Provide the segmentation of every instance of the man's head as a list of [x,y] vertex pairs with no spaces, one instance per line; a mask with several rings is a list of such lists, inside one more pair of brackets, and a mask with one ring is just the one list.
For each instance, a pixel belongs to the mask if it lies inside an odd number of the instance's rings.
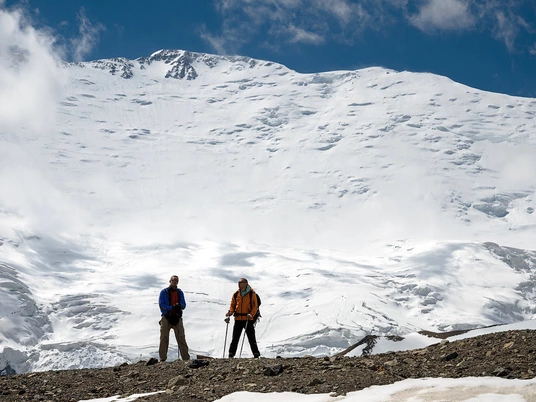
[[247,279],[244,278],[240,278],[238,282],[239,288],[242,291],[244,291],[248,285],[248,283]]
[[176,288],[178,285],[179,279],[177,275],[172,275],[169,281],[171,287]]

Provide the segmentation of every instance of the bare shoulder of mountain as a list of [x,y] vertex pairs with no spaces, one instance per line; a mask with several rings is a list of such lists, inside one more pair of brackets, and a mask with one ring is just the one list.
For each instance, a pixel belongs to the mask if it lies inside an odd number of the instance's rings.
[[207,359],[188,362],[180,361],[150,365],[143,361],[133,364],[107,368],[40,372],[0,377],[0,399],[7,401],[74,401],[118,395],[126,396],[136,394],[163,391],[158,394],[137,399],[141,401],[213,401],[236,391],[269,392],[284,392],[288,391],[307,394],[329,393],[335,396],[362,389],[374,385],[385,385],[409,378],[437,377],[454,378],[466,377],[495,376],[511,379],[529,379],[536,375],[536,330],[519,330],[489,334],[451,342],[446,340],[422,349],[360,357],[342,357],[275,359]]
[[220,62],[239,63],[244,68],[252,68],[260,64],[270,66],[276,63],[262,61],[243,56],[222,56],[178,50],[161,49],[148,57],[141,57],[135,60],[131,60],[121,57],[97,60],[89,62],[67,63],[72,66],[83,68],[89,67],[107,71],[111,74],[119,76],[125,79],[129,79],[133,77],[137,71],[145,70],[152,64],[156,62],[161,62],[168,66],[164,74],[164,78],[195,80],[199,74],[194,65],[202,65],[208,68],[215,68]]

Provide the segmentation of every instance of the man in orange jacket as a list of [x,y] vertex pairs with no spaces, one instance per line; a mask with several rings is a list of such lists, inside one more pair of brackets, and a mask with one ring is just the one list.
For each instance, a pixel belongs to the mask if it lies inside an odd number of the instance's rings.
[[258,305],[257,298],[253,289],[248,285],[248,281],[244,278],[240,278],[238,282],[239,290],[234,293],[231,301],[229,310],[226,314],[226,318],[234,314],[235,319],[231,344],[229,350],[229,359],[235,356],[240,337],[244,328],[254,357],[256,358],[260,357],[260,353],[257,344],[253,319],[258,309]]

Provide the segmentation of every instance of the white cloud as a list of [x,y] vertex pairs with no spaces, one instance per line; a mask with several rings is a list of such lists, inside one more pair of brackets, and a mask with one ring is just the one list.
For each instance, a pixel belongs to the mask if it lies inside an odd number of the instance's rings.
[[[495,10],[493,16],[495,19],[496,23],[493,30],[493,33],[496,39],[503,41],[505,45],[510,52],[516,52],[516,40],[523,31],[530,32],[535,30],[520,16],[516,14],[512,9],[507,9],[505,10]],[[530,48],[528,50],[530,53]]]
[[79,25],[79,32],[80,36],[72,39],[71,43],[73,47],[72,53],[75,61],[83,61],[84,59],[98,43],[101,31],[105,31],[105,26],[99,23],[94,24],[87,18],[85,10],[81,8],[77,16],[77,18]]
[[60,67],[62,63],[55,49],[57,39],[47,30],[41,30],[33,28],[23,9],[6,9],[0,1],[0,189],[9,189],[9,191],[0,191],[0,210],[21,213],[33,220],[32,226],[54,234],[65,225],[57,225],[58,222],[68,223],[65,218],[67,205],[61,200],[62,195],[51,187],[47,178],[47,169],[43,167],[35,168],[36,162],[44,151],[38,139],[47,137],[56,127],[57,106],[63,95],[64,86],[67,80],[67,72]]
[[0,130],[8,131],[14,128],[22,126],[36,130],[41,129],[52,121],[53,112],[56,102],[59,98],[64,80],[63,72],[58,68],[59,60],[53,50],[55,39],[46,32],[37,30],[30,26],[21,10],[8,11],[0,7]]
[[266,42],[266,46],[276,47],[284,43],[322,44],[331,41],[351,43],[357,38],[361,38],[364,31],[369,30],[377,31],[399,19],[403,19],[408,0],[362,0],[358,2],[348,0],[223,0],[216,3],[216,9],[222,17],[222,28],[220,33],[209,32],[205,29],[200,30],[200,36],[219,53],[237,51],[256,37],[262,37]]
[[347,0],[225,0],[217,4],[216,9],[221,14],[223,21],[221,34],[208,33],[205,28],[201,30],[201,37],[217,51],[223,53],[236,50],[253,39],[253,37],[267,35],[267,46],[277,46],[282,43],[322,44],[331,39],[340,40],[353,40],[357,32],[361,32],[367,28],[378,29],[374,21],[383,19],[381,4],[385,3],[390,6],[403,4],[405,0],[363,0],[360,4]]
[[199,33],[200,37],[212,47],[216,53],[221,54],[226,54],[226,40],[220,36],[214,35],[208,31],[205,25],[199,29]]
[[354,18],[356,9],[360,9],[360,5],[351,5],[348,1],[344,0],[315,0],[315,7],[321,10],[327,14],[333,16],[340,25],[345,26]]
[[294,43],[317,44],[322,44],[326,40],[322,36],[317,34],[313,32],[309,32],[299,27],[292,26],[287,29],[290,35],[289,42]]
[[531,0],[363,0],[357,1],[343,0],[223,0],[215,6],[222,18],[222,28],[220,33],[202,31],[200,36],[219,53],[231,51],[237,52],[246,44],[260,38],[264,41],[266,46],[277,47],[285,43],[301,43],[317,45],[332,42],[342,42],[351,43],[358,38],[362,38],[366,31],[385,31],[390,25],[402,22],[408,23],[416,27],[425,34],[434,34],[440,32],[456,33],[476,30],[487,34],[504,43],[510,53],[517,50],[519,38],[523,33],[536,33],[536,27],[529,25],[530,17],[524,18]]
[[500,11],[495,14],[497,24],[495,30],[495,36],[504,42],[507,48],[511,51],[513,50],[514,46],[515,39],[519,31],[519,27],[518,26],[513,19],[509,18],[504,12]]
[[[527,33],[532,35],[536,31],[536,27],[531,25],[523,16],[527,13],[529,0],[472,0],[475,13],[478,16],[480,28],[485,31],[489,31],[494,38],[504,43],[509,52],[514,53],[520,51],[526,51],[530,53],[530,46],[525,49],[521,48],[517,42],[520,35]],[[536,17],[536,15],[533,11],[532,17]]]
[[410,23],[419,29],[426,32],[441,31],[461,31],[471,29],[474,25],[474,19],[466,2],[459,0],[428,0],[419,10],[418,14],[409,17]]

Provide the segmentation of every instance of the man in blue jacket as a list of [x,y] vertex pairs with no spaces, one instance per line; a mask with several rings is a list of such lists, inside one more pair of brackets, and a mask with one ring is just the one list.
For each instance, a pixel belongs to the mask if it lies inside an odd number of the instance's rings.
[[186,308],[186,304],[183,291],[177,287],[179,280],[178,276],[174,275],[169,279],[170,286],[162,290],[159,297],[159,306],[161,311],[160,332],[160,340],[159,353],[160,361],[166,361],[169,343],[169,332],[173,328],[177,342],[180,354],[183,360],[190,360],[189,352],[186,340],[182,317],[182,311]]

